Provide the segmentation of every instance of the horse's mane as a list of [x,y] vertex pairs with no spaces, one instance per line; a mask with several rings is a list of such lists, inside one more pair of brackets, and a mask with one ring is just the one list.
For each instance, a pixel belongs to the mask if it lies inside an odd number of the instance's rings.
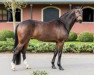
[[[62,15],[62,16],[57,19],[56,19],[59,24],[63,22],[64,23],[65,23],[66,17],[69,16],[69,15],[71,11],[67,11],[67,12]],[[63,18],[63,20],[60,19]]]
[[59,18],[57,19],[58,25],[58,26],[63,25],[68,32],[69,30],[69,20],[74,19],[72,17],[74,13],[73,14],[73,10],[71,10],[65,13]]
[[69,15],[69,11],[67,11],[67,12],[63,14],[63,15],[59,18],[64,17]]
[[68,11],[61,16],[60,18],[63,18],[61,17],[65,18],[66,18],[66,17],[71,15],[73,10],[69,10],[71,11]]

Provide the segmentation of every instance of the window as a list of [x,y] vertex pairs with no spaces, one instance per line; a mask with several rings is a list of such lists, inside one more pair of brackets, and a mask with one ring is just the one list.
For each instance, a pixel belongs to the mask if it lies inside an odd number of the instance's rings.
[[7,21],[7,11],[4,9],[0,9],[0,22],[5,21]]
[[59,10],[55,8],[51,7],[44,9],[43,12],[43,21],[46,22],[51,21],[51,20],[59,18]]
[[[11,22],[13,21],[12,12],[12,10],[11,9],[7,11],[8,10],[2,9],[0,9],[0,22],[8,21]],[[17,22],[20,22],[21,20],[21,10],[20,9],[16,9],[15,18]]]
[[[20,9],[16,9],[15,18],[17,22],[20,22],[21,20],[21,10]],[[11,8],[9,11],[8,9],[8,21],[11,22],[13,21],[12,12]]]
[[90,8],[84,8],[83,11],[83,22],[94,22],[94,10]]

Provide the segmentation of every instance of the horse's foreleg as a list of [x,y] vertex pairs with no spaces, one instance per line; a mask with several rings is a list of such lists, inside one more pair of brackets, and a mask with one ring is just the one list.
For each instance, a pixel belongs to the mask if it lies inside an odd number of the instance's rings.
[[62,50],[64,43],[64,42],[60,42],[57,44],[58,48],[58,59],[57,64],[60,70],[65,70],[62,68],[61,61],[62,54]]
[[56,55],[57,57],[58,50],[57,49],[54,51],[54,55],[51,63],[52,63],[52,68],[55,69],[56,69],[56,67],[54,63],[55,63]]
[[62,50],[61,50],[59,51],[58,52],[58,60],[57,64],[60,70],[64,70],[62,67],[61,62]]
[[52,68],[55,69],[56,69],[55,64],[54,65],[56,57],[57,56],[59,47],[58,48],[59,44],[57,42],[56,44],[56,49],[55,49],[53,58],[51,64],[52,62]]

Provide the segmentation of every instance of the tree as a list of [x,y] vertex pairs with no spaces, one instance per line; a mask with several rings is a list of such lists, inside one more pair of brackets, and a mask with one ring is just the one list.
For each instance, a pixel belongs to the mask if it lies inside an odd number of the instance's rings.
[[21,9],[26,7],[27,3],[25,2],[22,1],[24,0],[5,0],[4,3],[5,7],[9,10],[10,9],[12,9],[13,22],[13,26],[15,31],[16,22],[15,15],[17,7],[18,8],[20,8]]

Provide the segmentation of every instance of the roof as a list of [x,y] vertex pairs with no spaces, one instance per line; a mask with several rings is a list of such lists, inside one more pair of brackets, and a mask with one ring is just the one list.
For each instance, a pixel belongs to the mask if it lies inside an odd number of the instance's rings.
[[[23,1],[28,3],[37,4],[94,4],[94,0],[15,0],[18,1]],[[0,0],[0,2],[4,2],[4,0]],[[7,0],[5,0],[5,1],[6,1]],[[9,1],[10,1],[11,0],[9,0]]]

